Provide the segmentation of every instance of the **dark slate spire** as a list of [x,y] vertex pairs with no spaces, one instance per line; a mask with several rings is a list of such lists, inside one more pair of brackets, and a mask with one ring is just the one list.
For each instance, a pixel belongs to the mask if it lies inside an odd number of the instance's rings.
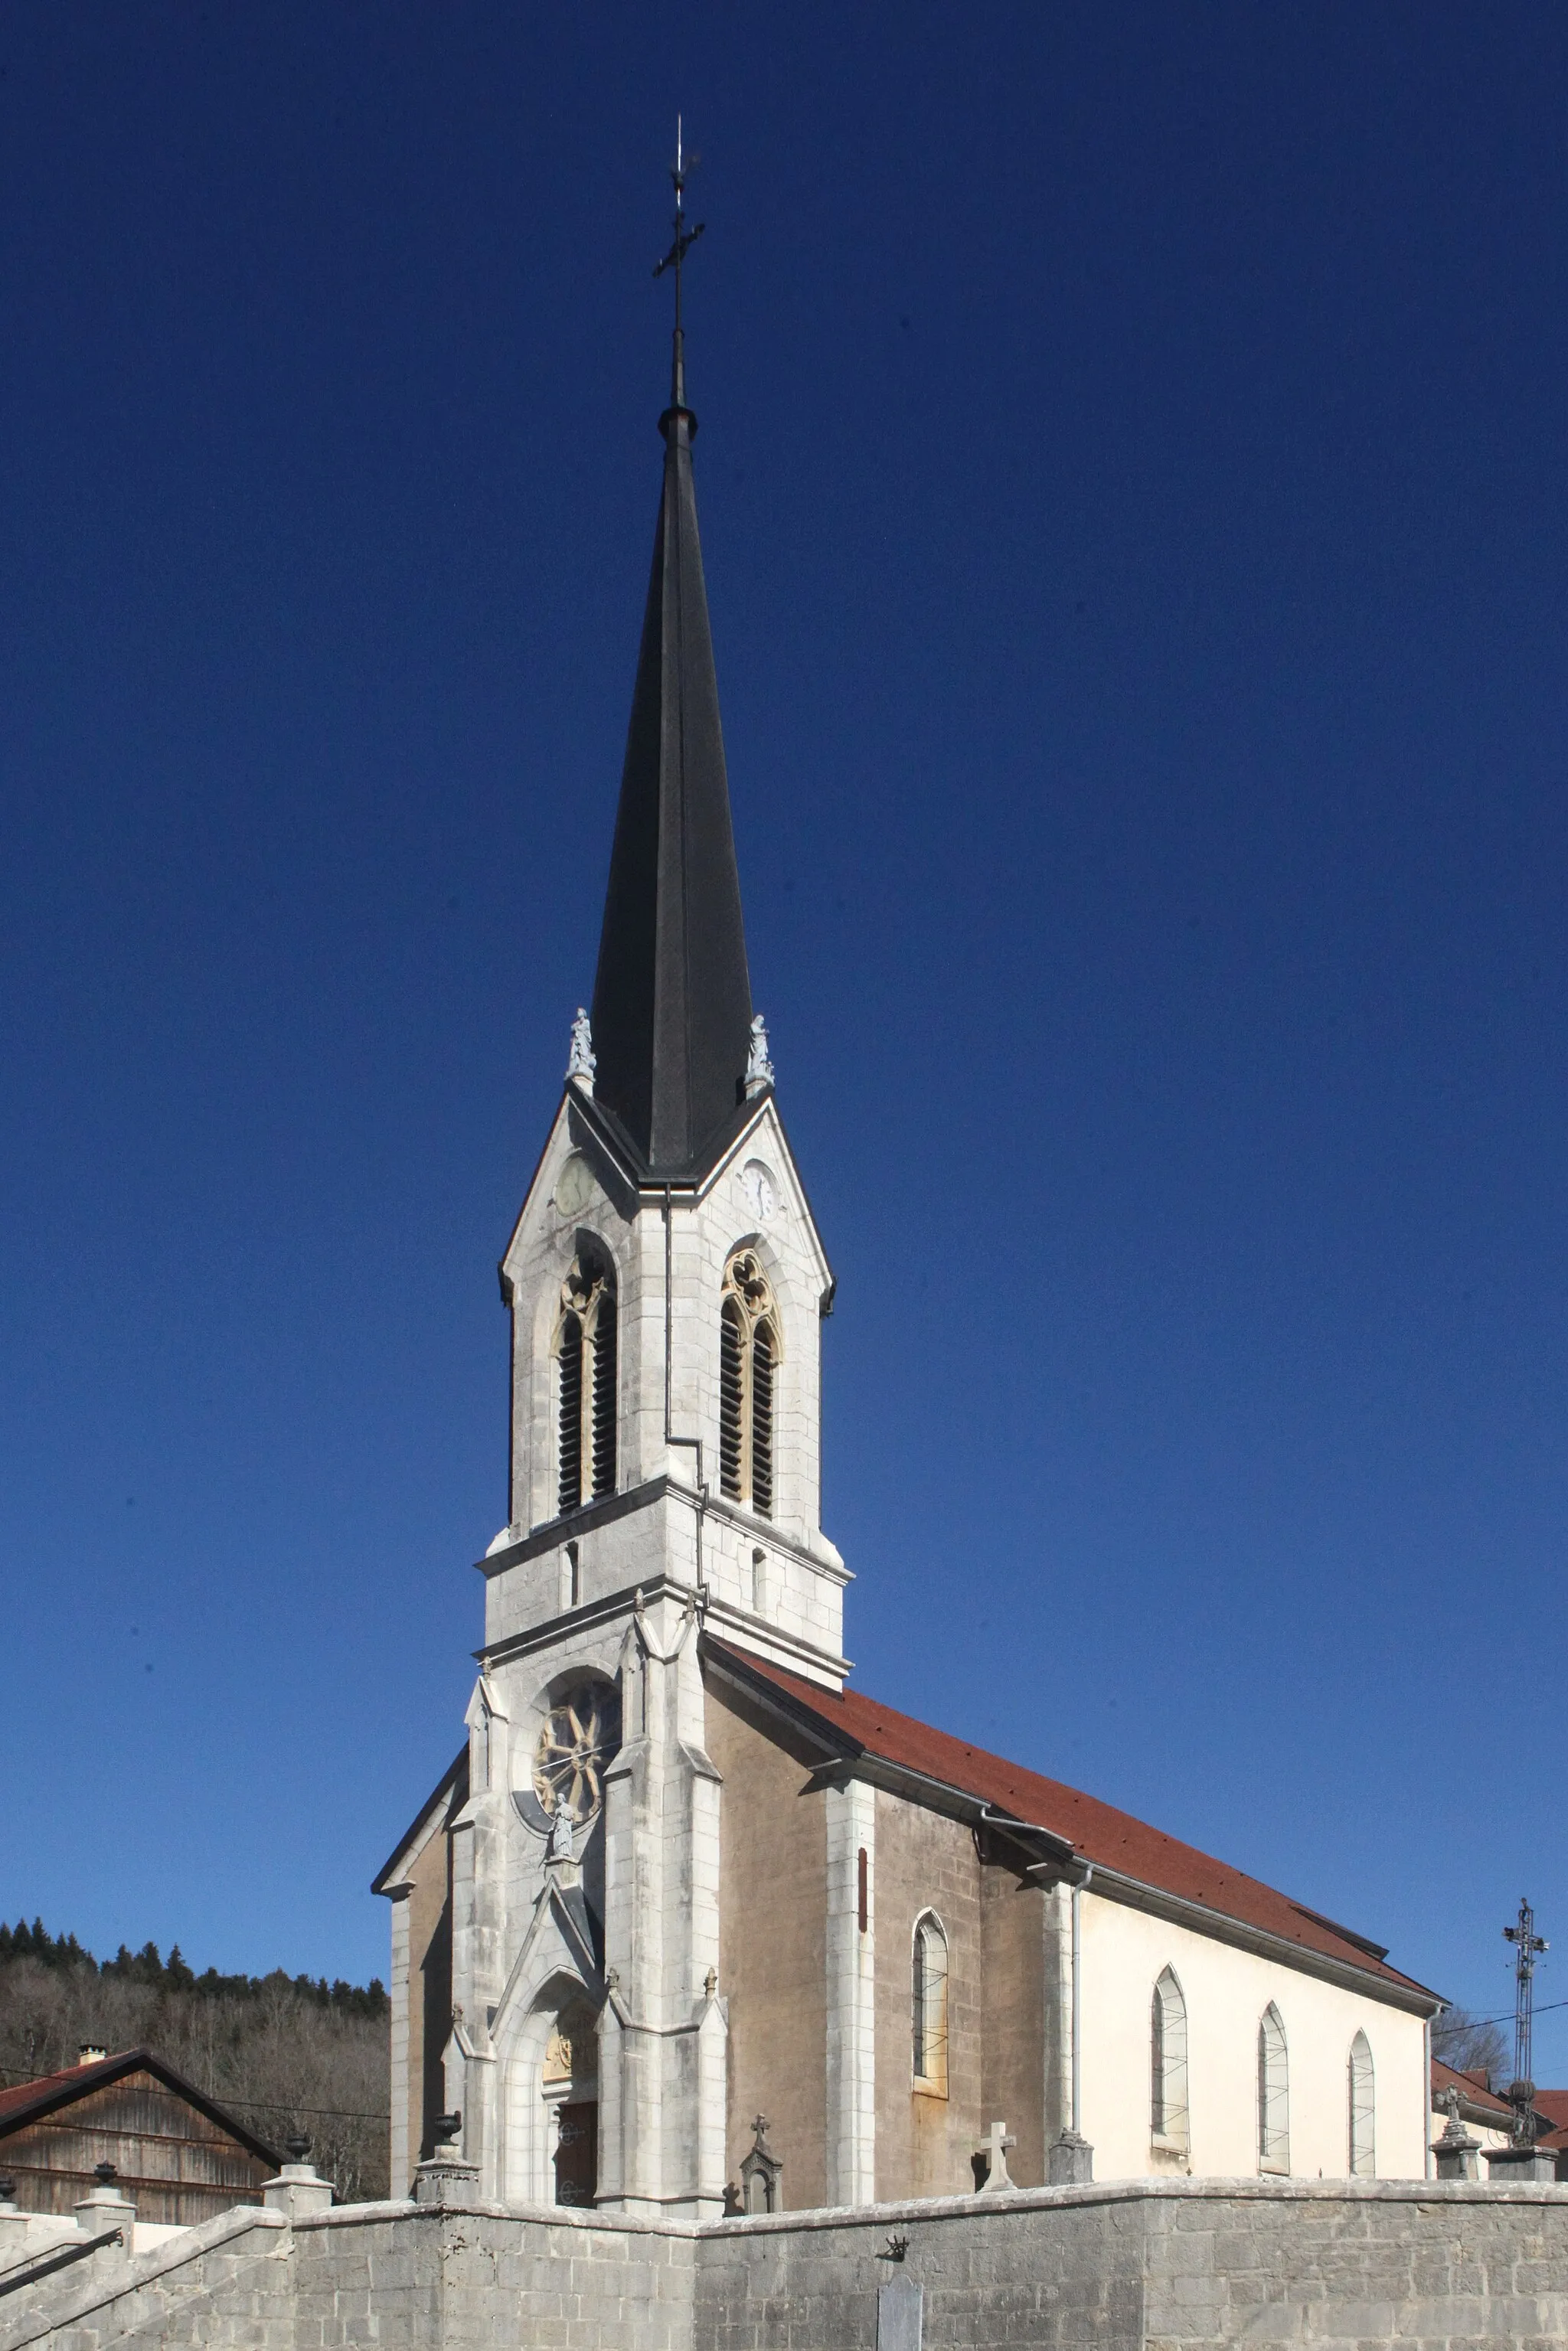
[[697,421],[685,402],[683,334],[676,313],[671,405],[659,421],[665,445],[663,488],[632,711],[591,1010],[596,1101],[612,1112],[657,1176],[697,1176],[742,1102],[751,1016],[749,981],[692,472],[691,446]]

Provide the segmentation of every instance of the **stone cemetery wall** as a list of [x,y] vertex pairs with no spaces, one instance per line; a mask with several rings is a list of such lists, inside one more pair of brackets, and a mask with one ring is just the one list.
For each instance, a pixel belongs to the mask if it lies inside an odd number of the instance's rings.
[[361,2206],[288,2222],[277,2212],[236,2211],[134,2261],[96,2253],[77,2269],[7,2294],[0,2273],[0,2351],[1172,2351],[1255,2344],[1458,2351],[1568,2345],[1568,2187],[1169,2179],[759,2218],[696,2229],[561,2210],[514,2211],[471,2204]]

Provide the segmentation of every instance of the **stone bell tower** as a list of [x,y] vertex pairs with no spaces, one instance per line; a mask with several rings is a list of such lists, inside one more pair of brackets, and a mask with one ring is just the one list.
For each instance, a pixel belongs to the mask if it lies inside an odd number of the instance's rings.
[[819,1528],[820,1330],[832,1280],[779,1118],[765,1032],[753,1015],[693,482],[693,436],[677,324],[661,499],[591,1008],[575,1023],[564,1095],[499,1270],[512,1324],[510,1512],[486,1557],[486,1636],[468,1719],[467,1796],[449,1813],[452,2018],[443,2086],[483,2193],[513,2201],[591,2201],[629,2212],[711,2217],[724,2209],[727,2011],[718,1969],[725,1791],[706,1748],[702,1630],[835,1688],[841,1683],[842,1562]]

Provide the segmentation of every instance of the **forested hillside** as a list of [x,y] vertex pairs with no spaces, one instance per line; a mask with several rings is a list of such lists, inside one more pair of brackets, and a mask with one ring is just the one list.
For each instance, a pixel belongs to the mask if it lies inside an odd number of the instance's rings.
[[0,2083],[8,2085],[71,2065],[83,2043],[99,2044],[110,2053],[139,2045],[153,2051],[276,2148],[298,2132],[311,2138],[315,2162],[346,2201],[386,2195],[388,2188],[389,2001],[379,1980],[363,1988],[276,1971],[264,1977],[194,1975],[174,1946],[165,1961],[153,1943],[99,1962],[71,1936],[52,1937],[37,1923],[0,1928]]

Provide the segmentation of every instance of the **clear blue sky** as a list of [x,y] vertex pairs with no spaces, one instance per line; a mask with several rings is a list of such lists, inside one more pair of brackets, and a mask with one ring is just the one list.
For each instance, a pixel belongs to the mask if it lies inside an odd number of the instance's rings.
[[[493,1270],[557,1100],[570,1011],[589,992],[657,490],[669,298],[654,283],[676,105],[700,153],[689,318],[699,486],[756,997],[770,1020],[783,1106],[841,1281],[827,1340],[827,1522],[854,1569],[848,1643],[864,1687],[1124,1805],[1390,1943],[1398,1964],[1479,2010],[1509,2003],[1502,1924],[1526,1888],[1557,1942],[1540,1996],[1568,1999],[1568,1899],[1554,1710],[1563,1670],[1568,1287],[1564,1207],[1568,12],[1552,5],[840,7],[12,5],[0,23],[0,1529],[5,1592],[1,1903],[104,1946],[177,1938],[195,1965],[385,1973],[386,1919],[367,1882],[457,1743],[481,1617],[475,1559],[503,1518],[506,1331]],[[1568,2029],[1542,2022],[1540,2077],[1568,2080]]]

